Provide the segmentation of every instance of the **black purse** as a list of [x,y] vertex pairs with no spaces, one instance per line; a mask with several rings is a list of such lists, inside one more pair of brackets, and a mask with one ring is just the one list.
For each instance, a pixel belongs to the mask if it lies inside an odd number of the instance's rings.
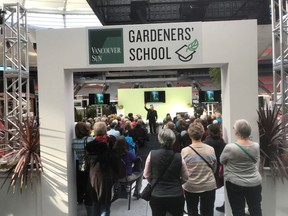
[[153,189],[150,183],[148,183],[141,193],[140,196],[140,198],[146,200],[146,201],[150,201],[151,197],[151,194]]
[[146,201],[150,201],[152,192],[154,188],[161,178],[166,172],[167,170],[170,166],[174,158],[175,153],[173,153],[172,158],[171,156],[170,161],[167,167],[166,166],[164,170],[161,174],[156,180],[154,184],[152,186],[149,182],[143,190],[140,195],[140,198],[146,200]]

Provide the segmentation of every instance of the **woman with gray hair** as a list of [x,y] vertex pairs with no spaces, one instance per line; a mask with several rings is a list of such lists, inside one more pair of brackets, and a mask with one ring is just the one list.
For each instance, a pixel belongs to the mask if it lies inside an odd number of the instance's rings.
[[245,216],[245,199],[251,216],[262,216],[261,203],[261,189],[262,191],[261,185],[262,179],[258,169],[258,161],[260,157],[260,149],[258,143],[254,142],[250,139],[251,131],[251,126],[245,119],[241,119],[236,121],[233,128],[236,138],[236,142],[232,143],[226,145],[220,157],[220,161],[224,166],[224,176],[227,193],[231,208],[234,216]]
[[182,182],[184,182],[188,179],[188,175],[187,168],[185,163],[181,157],[180,153],[173,153],[172,146],[176,140],[175,135],[173,131],[169,129],[164,129],[158,133],[158,137],[159,143],[160,141],[161,148],[157,150],[152,150],[147,157],[144,172],[144,176],[153,186],[159,177],[159,180],[152,192],[152,196],[150,202],[151,207],[153,216],[160,216],[164,215],[168,212],[174,216],[182,216],[184,207],[184,197],[182,187]]

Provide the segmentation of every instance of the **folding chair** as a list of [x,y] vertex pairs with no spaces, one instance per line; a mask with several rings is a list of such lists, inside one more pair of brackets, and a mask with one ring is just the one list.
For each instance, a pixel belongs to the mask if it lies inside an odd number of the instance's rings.
[[[122,179],[119,179],[119,183],[124,186],[125,189],[126,187],[126,191],[128,195],[128,210],[130,210],[131,202],[131,198],[132,192],[135,188],[136,190],[136,183],[139,178],[143,178],[143,164],[142,160],[138,155],[137,159],[138,158],[137,162],[134,162],[134,165],[132,171],[136,172],[137,170],[137,174],[140,173],[137,176],[137,178],[135,178],[128,180],[128,176],[126,174],[126,177]],[[126,163],[122,160],[122,161],[124,164]]]

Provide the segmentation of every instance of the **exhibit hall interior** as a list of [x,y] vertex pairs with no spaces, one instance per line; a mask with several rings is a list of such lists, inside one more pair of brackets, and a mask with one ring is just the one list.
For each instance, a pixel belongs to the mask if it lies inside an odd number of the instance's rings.
[[[80,216],[89,215],[154,215],[159,203],[147,202],[139,194],[152,179],[146,176],[152,153],[164,149],[161,136],[168,130],[175,131],[176,141],[167,149],[180,155],[188,168],[184,155],[187,147],[196,145],[190,127],[200,122],[204,130],[200,140],[203,145],[210,145],[205,138],[209,137],[209,127],[217,125],[221,139],[226,145],[220,153],[214,150],[215,166],[213,172],[200,157],[201,161],[214,177],[210,187],[214,192],[213,204],[205,206],[212,209],[211,214],[217,216],[236,214],[237,207],[229,195],[231,191],[227,185],[218,186],[220,163],[223,159],[224,174],[221,178],[239,187],[237,180],[229,178],[229,167],[224,159],[226,147],[242,138],[235,129],[239,120],[246,120],[250,131],[245,141],[257,146],[256,162],[253,184],[261,186],[259,208],[263,215],[285,216],[288,209],[284,202],[288,176],[287,163],[287,99],[287,34],[284,30],[287,26],[287,2],[282,0],[193,0],[166,1],[156,0],[110,0],[104,1],[84,0],[4,0],[0,6],[0,179],[0,216],[19,215],[43,216],[58,215]],[[142,162],[141,186],[138,190],[138,180],[128,181],[129,174],[124,182],[117,176],[105,189],[115,197],[109,197],[109,205],[99,202],[101,194],[93,183],[100,181],[102,174],[92,166],[87,168],[90,176],[85,174],[85,183],[81,186],[81,172],[79,163],[89,161],[82,158],[84,153],[91,161],[96,154],[89,152],[88,146],[93,142],[106,142],[109,154],[115,153],[122,136],[129,148]],[[192,210],[190,200],[186,198],[182,216],[190,215]],[[105,125],[105,139],[99,137],[99,122]],[[248,215],[254,215],[249,200],[243,210]],[[78,137],[81,124],[86,126],[88,134]],[[184,183],[181,187],[187,196],[193,192]],[[268,134],[266,128],[272,125],[275,130]],[[98,198],[87,192],[89,186]],[[136,134],[139,126],[143,132],[142,136]],[[198,214],[205,215],[205,211],[200,207]],[[166,213],[172,215],[174,210],[168,209]],[[240,185],[246,187],[245,179]],[[277,135],[277,143],[272,137]],[[200,201],[201,207],[206,202]],[[250,176],[247,181],[252,181]]]

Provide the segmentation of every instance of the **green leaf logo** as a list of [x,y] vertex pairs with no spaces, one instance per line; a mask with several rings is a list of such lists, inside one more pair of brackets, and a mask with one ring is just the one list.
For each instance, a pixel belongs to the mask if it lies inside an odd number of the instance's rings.
[[192,52],[196,50],[198,48],[199,44],[198,40],[196,38],[194,41],[187,46],[186,53],[188,50]]

